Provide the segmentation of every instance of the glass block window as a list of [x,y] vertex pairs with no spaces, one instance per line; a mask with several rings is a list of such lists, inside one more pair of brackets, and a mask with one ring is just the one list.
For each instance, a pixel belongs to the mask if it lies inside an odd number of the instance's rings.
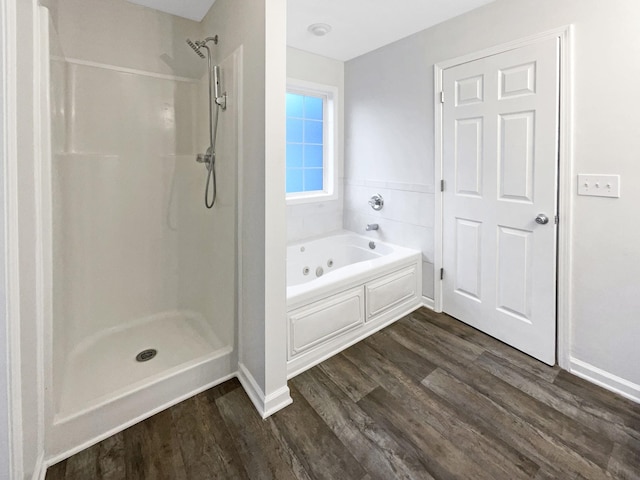
[[324,171],[326,166],[325,149],[325,107],[326,97],[319,95],[313,95],[291,92],[287,92],[286,99],[286,194],[325,191],[324,178]]

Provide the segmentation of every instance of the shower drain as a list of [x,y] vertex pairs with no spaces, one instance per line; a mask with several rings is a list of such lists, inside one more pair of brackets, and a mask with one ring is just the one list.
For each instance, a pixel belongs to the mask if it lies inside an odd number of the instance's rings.
[[154,349],[147,349],[142,351],[136,355],[136,361],[140,362],[144,362],[148,361],[152,359],[156,356],[158,350]]

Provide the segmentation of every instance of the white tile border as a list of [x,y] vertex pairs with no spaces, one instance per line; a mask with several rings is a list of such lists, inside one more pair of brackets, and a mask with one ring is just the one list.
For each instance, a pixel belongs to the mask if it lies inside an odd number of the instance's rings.
[[436,190],[434,185],[393,182],[364,179],[353,179],[344,177],[344,186],[356,186],[394,190],[433,194]]

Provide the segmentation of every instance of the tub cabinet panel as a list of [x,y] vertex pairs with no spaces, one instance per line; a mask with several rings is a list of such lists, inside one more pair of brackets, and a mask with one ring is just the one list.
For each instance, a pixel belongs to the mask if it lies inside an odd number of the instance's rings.
[[398,306],[406,302],[414,301],[418,295],[417,288],[417,273],[415,265],[393,273],[371,282],[367,283],[365,287],[366,291],[367,321],[369,321],[388,310]]
[[[371,238],[347,232],[287,247],[287,307],[287,377],[291,378],[371,335],[415,310],[422,304],[422,256],[419,251],[381,242],[371,249]],[[327,265],[327,258],[335,260],[330,273],[311,280],[304,275],[305,265],[312,269],[317,265]],[[358,255],[363,251],[369,254],[367,258]],[[360,253],[353,254],[354,249]]]
[[288,313],[289,325],[289,359],[337,336],[364,325],[365,317],[364,287],[360,286],[310,304],[292,311]]

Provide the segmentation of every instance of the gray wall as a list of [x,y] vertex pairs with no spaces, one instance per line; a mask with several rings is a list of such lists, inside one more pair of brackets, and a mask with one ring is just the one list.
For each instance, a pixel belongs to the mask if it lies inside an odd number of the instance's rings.
[[[605,383],[623,388],[629,394],[640,398],[640,351],[637,347],[640,336],[640,229],[637,224],[637,206],[640,201],[640,191],[631,187],[640,173],[640,145],[635,108],[640,104],[640,37],[638,30],[640,3],[636,0],[499,0],[488,5],[346,63],[345,69],[346,97],[346,226],[359,229],[372,211],[361,205],[369,193],[390,184],[390,210],[395,195],[408,191],[407,184],[414,184],[413,193],[421,198],[418,205],[402,208],[411,217],[400,222],[394,213],[380,219],[381,231],[391,238],[399,238],[405,228],[407,243],[421,246],[427,268],[433,258],[432,234],[434,177],[433,64],[567,24],[575,24],[574,148],[576,173],[614,173],[622,176],[622,198],[616,199],[575,196],[571,217],[562,221],[574,223],[572,292],[571,355],[574,366],[580,364]],[[431,294],[430,286],[425,285],[425,294]]]
[[[240,202],[241,286],[241,313],[239,329],[239,362],[253,377],[266,397],[286,385],[286,292],[285,288],[286,218],[284,194],[284,168],[285,133],[284,129],[286,68],[286,51],[283,25],[286,5],[284,0],[248,0],[240,2],[229,0],[217,0],[203,21],[203,32],[208,35],[219,34],[220,40],[215,53],[223,59],[239,47],[243,47],[243,77],[241,143],[242,156]],[[281,122],[273,121],[267,122],[267,118],[282,118]]]
[[242,309],[244,316],[239,341],[250,354],[239,360],[245,363],[260,384],[264,384],[264,365],[265,350],[263,334],[264,326],[264,187],[264,97],[264,6],[262,0],[252,0],[242,7],[231,1],[222,0],[215,3],[203,21],[203,34],[208,36],[218,34],[220,39],[215,53],[218,59],[225,58],[243,44],[243,74],[244,82],[242,98],[243,108],[243,127],[244,168],[241,192],[244,192],[241,230],[245,233],[240,240],[245,258],[242,264],[254,266],[253,275],[248,275],[246,271],[240,272],[244,288]]

